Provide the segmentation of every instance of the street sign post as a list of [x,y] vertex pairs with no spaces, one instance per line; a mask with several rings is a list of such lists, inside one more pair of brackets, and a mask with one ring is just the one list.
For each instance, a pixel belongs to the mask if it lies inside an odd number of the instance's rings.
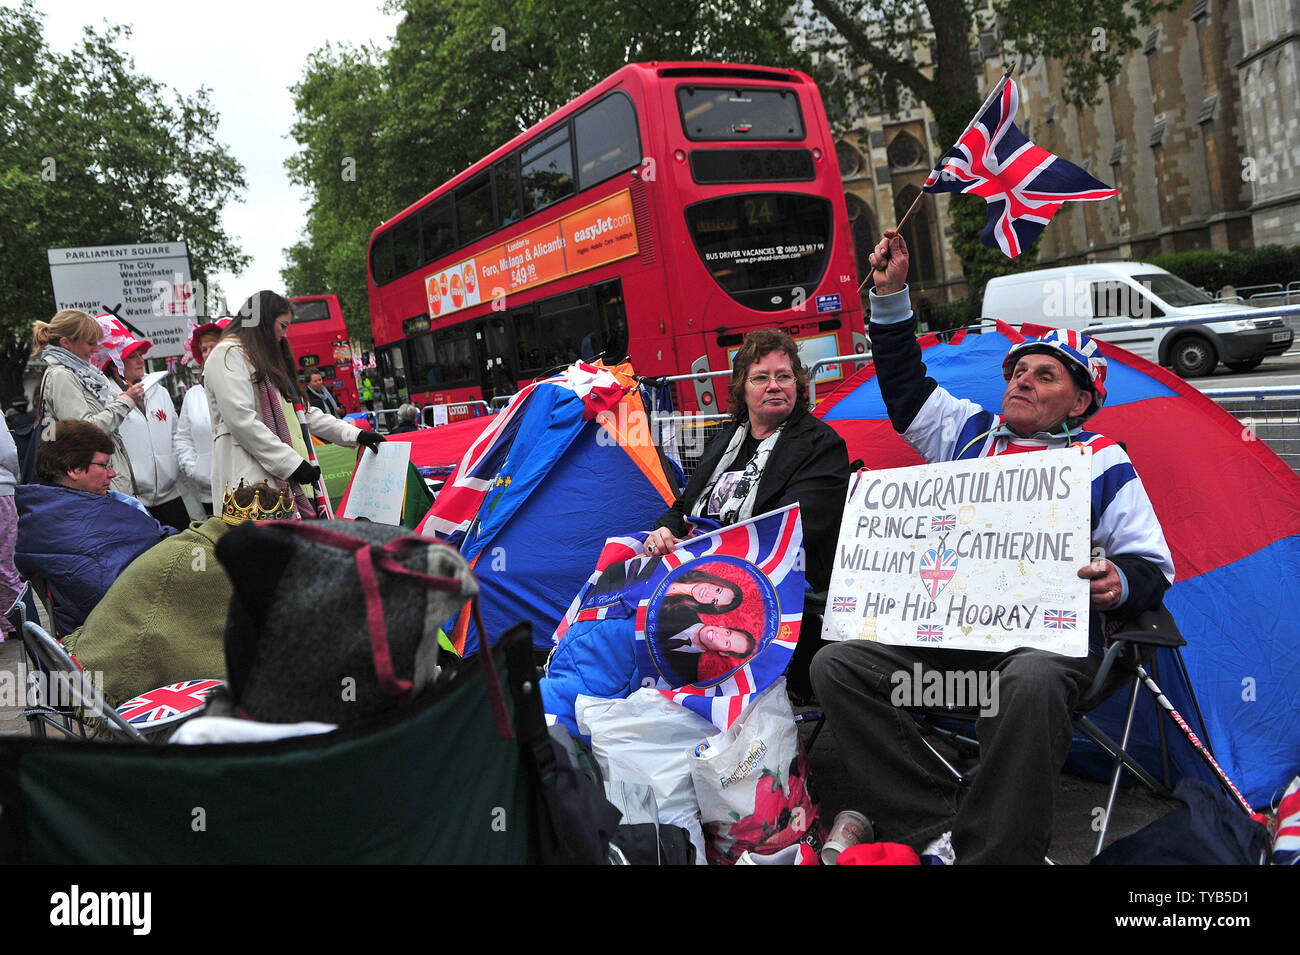
[[152,343],[151,359],[183,355],[187,320],[197,314],[187,246],[184,242],[136,243],[115,246],[47,249],[56,308],[79,308],[93,315],[109,311]]

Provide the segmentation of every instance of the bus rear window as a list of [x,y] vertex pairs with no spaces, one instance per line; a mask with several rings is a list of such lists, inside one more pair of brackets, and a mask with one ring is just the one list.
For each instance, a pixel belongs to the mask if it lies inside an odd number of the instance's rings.
[[294,305],[291,322],[295,324],[325,320],[329,318],[329,306],[327,301],[312,301]]
[[802,140],[806,135],[797,96],[792,90],[766,89],[750,89],[682,86],[676,91],[683,129],[687,138],[698,141],[775,140]]
[[814,196],[774,193],[747,193],[705,201],[686,208],[688,228],[703,262],[719,285],[738,303],[759,311],[776,311],[791,308],[796,289],[803,289],[803,296],[810,296],[821,280],[828,264],[831,244],[832,211],[830,201]]

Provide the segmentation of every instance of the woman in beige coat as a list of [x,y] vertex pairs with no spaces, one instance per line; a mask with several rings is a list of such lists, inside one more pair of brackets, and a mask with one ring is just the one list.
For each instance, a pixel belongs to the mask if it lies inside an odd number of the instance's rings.
[[134,407],[144,404],[143,390],[138,383],[122,390],[89,362],[103,336],[100,325],[85,312],[75,309],[60,310],[49,322],[37,321],[34,326],[34,356],[40,356],[47,366],[38,394],[41,419],[44,423],[42,440],[53,440],[56,422],[67,419],[86,420],[107,434],[117,448],[110,457],[110,465],[116,473],[109,487],[129,496],[136,493],[131,467],[118,430],[122,422]]
[[[307,497],[321,473],[312,463],[293,404],[299,397],[293,356],[285,336],[292,319],[290,302],[275,293],[264,290],[247,300],[204,363],[204,381],[211,413],[213,439],[212,488],[214,502],[242,480],[249,485],[264,481],[275,487],[292,487],[300,517],[317,516]],[[380,434],[364,431],[307,405],[307,425],[312,435],[346,448],[362,444],[373,449],[384,440]]]

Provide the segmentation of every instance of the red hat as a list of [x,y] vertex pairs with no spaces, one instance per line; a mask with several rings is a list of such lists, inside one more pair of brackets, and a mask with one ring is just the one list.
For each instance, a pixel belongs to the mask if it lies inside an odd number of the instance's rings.
[[124,374],[123,360],[138,352],[147,352],[152,346],[151,342],[135,337],[116,316],[107,313],[95,316],[103,334],[93,358],[93,364],[100,369],[106,368],[111,360],[120,374]]
[[842,851],[836,859],[836,865],[921,865],[919,857],[911,847],[902,844],[877,842],[853,845]]
[[218,333],[222,332],[232,319],[228,317],[223,317],[214,322],[207,322],[196,327],[189,340],[188,349],[195,363],[201,367],[203,363],[203,359],[200,348],[201,339],[204,335],[214,332]]

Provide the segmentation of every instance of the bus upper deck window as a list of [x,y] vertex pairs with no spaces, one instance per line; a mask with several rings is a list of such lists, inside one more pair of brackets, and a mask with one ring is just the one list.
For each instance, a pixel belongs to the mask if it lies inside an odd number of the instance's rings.
[[620,92],[606,97],[575,117],[575,134],[577,142],[580,188],[585,189],[625,170],[639,165],[642,160],[635,110],[629,98]]
[[574,193],[573,165],[568,128],[567,124],[524,148],[521,155],[521,172],[525,215]]

